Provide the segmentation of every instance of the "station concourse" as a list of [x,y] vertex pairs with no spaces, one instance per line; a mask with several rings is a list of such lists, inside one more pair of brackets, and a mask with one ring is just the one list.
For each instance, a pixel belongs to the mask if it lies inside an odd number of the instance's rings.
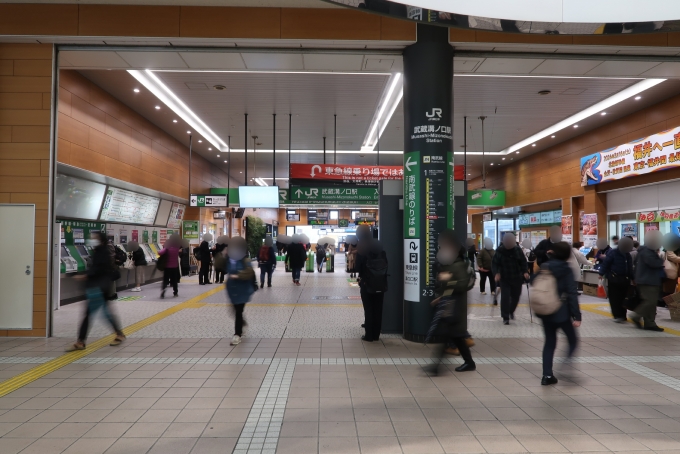
[[[200,454],[671,453],[680,452],[680,97],[680,9],[662,1],[605,6],[562,0],[529,8],[515,2],[504,4],[371,0],[158,1],[130,4],[116,0],[0,3],[0,307],[0,454]],[[559,334],[552,377],[544,371],[544,320],[530,309],[531,287],[522,276],[557,262],[559,247],[566,246],[580,310],[576,353],[569,358],[567,339]],[[446,344],[438,375],[431,370],[451,333],[435,330],[442,287],[455,286],[445,270],[461,260],[477,279],[467,292],[458,290],[452,304],[467,304],[466,338],[477,369],[458,373],[465,349]],[[235,280],[246,290],[242,332],[236,314]],[[381,304],[380,338],[371,339],[366,323]],[[88,337],[78,340],[83,315],[90,312]],[[511,234],[517,239],[516,256],[503,255]],[[459,256],[447,263],[447,237]],[[108,320],[123,328],[117,339]],[[511,302],[510,285],[522,295]]]

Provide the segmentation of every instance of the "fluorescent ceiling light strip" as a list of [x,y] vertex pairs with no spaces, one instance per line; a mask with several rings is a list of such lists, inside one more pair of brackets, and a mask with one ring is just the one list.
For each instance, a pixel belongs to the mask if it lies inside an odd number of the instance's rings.
[[[353,154],[368,155],[377,154],[377,151],[349,150],[338,150],[336,154]],[[324,150],[291,150],[291,153],[296,154],[323,154]],[[268,154],[272,153],[272,149],[258,149],[255,151],[249,148],[248,153],[253,153],[262,154],[260,153]],[[385,151],[381,150],[379,154],[403,154],[403,151],[395,150],[389,150]],[[244,153],[244,149],[231,149],[231,153]],[[288,150],[277,149],[275,153],[283,154],[287,154]],[[326,150],[326,155],[332,155],[333,151]]]
[[255,178],[254,181],[260,186],[268,186],[268,184],[261,178]]
[[213,70],[189,69],[154,69],[154,72],[183,72],[218,73],[236,73],[259,74],[302,74],[325,75],[374,75],[389,76],[393,74],[389,72],[358,72],[354,71],[350,72],[340,71],[317,71],[309,70],[311,71],[297,70],[298,71],[284,70],[279,71],[277,70]]
[[149,70],[142,71],[134,70],[128,70],[128,72],[170,109],[191,126],[196,133],[206,139],[216,148],[221,151],[228,151],[228,146],[205,123],[156,76]]
[[553,79],[590,79],[613,80],[645,80],[645,77],[640,77],[600,76],[590,76],[586,75],[580,76],[571,76],[553,75],[527,74],[523,75],[511,74],[490,74],[468,73],[454,73],[454,77],[483,77],[506,78],[530,78]]
[[[401,73],[397,73],[392,76],[392,80],[386,94],[382,99],[381,105],[377,115],[373,119],[361,150],[372,151],[377,142],[377,137],[374,141],[373,137],[377,130],[379,125],[386,125],[389,121],[394,110],[393,108],[389,110],[389,115],[384,115],[387,110],[388,105],[391,106],[391,99],[400,81],[402,80]],[[398,96],[399,97],[403,95],[403,85],[399,87]]]
[[508,154],[521,149],[557,132],[575,124],[589,117],[636,95],[665,81],[667,79],[645,79],[571,116],[519,142],[500,152],[502,154]]

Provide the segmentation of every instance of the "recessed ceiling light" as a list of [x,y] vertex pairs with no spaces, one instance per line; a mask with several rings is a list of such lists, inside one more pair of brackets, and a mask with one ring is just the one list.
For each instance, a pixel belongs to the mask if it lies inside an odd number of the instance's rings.
[[468,173],[468,176],[471,176],[471,173]]
[[507,158],[503,157],[502,160],[505,160]]
[[216,157],[220,157],[220,155],[216,155]]
[[161,107],[157,105],[156,107],[155,105],[155,109],[157,110],[160,110]]
[[240,171],[241,174],[244,172]]
[[516,154],[520,154],[520,152],[518,151],[516,151]]
[[224,163],[227,163],[229,161],[225,160]]
[[641,99],[641,96],[637,96],[634,98],[636,101]]
[[177,120],[175,119],[173,119],[173,123],[177,123]]
[[575,128],[578,128],[580,126],[577,124],[572,126]]
[[212,151],[212,148],[209,147],[208,150],[211,151]]
[[133,90],[135,93],[139,93],[141,91],[137,88],[136,88]]
[[493,166],[495,164],[493,163],[489,164]]
[[201,141],[199,138],[198,143],[202,143],[202,139]]
[[191,134],[191,131],[187,131],[187,134]]
[[536,146],[535,142],[533,145],[532,143],[532,147],[536,147]]
[[550,137],[554,139],[555,137],[555,135],[553,135]]
[[604,116],[608,114],[606,112],[602,112],[601,115],[602,116]]

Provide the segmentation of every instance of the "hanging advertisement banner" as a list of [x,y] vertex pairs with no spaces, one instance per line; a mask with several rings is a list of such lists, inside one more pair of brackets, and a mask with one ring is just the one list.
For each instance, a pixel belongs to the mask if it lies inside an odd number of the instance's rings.
[[379,197],[378,189],[374,187],[355,187],[351,188],[337,187],[326,188],[324,187],[291,187],[290,191],[291,197],[291,203],[296,204],[333,203],[342,204],[377,205]]
[[628,236],[633,238],[633,240],[637,241],[638,239],[638,224],[636,223],[623,223],[625,224],[621,224],[621,235],[624,237]]
[[674,210],[670,211],[664,210],[659,211],[655,211],[643,212],[637,214],[637,218],[638,222],[645,223],[657,222],[670,221],[675,221],[680,220],[680,210]]
[[573,245],[573,218],[571,215],[561,216],[561,229],[563,237],[563,241]]
[[673,129],[668,130],[590,155],[581,158],[581,185],[586,186],[646,174],[657,171],[680,167],[680,126]]
[[[360,182],[360,181],[377,183],[378,181],[387,179],[400,180],[404,177],[404,166],[372,166],[329,164],[290,164],[290,179],[297,180],[331,180],[351,182]],[[453,166],[453,173],[455,181],[461,181],[465,179],[465,170],[463,165]]]
[[660,230],[660,226],[658,222],[650,222],[652,223],[648,223],[644,224],[644,229],[645,233],[652,231],[658,231]]
[[598,223],[597,214],[583,214],[583,223],[582,230],[584,246],[589,247],[595,247],[597,241],[598,235]]

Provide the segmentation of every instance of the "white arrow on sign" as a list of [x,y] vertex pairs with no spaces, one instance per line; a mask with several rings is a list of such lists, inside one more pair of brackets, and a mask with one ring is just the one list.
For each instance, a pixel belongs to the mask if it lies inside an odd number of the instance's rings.
[[408,171],[411,171],[411,166],[417,164],[417,162],[412,162],[411,159],[410,155],[407,159],[406,163],[404,164]]
[[315,169],[319,168],[318,169],[319,173],[323,172],[321,166],[317,165],[314,165],[311,170],[311,177],[314,178],[315,176]]
[[299,188],[295,193],[298,198],[299,198],[302,193],[302,192]]

